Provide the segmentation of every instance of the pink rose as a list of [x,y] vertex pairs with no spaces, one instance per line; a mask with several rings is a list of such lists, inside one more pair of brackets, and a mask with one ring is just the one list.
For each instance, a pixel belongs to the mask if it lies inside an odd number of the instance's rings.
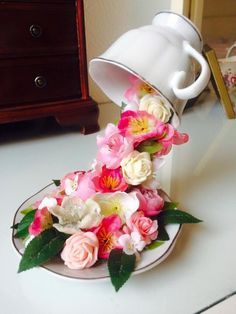
[[143,211],[146,216],[155,216],[159,214],[162,209],[164,205],[164,201],[162,197],[159,195],[157,190],[155,189],[146,189],[142,188],[132,190],[136,192],[137,199],[138,198],[140,203],[139,210]]
[[157,238],[158,232],[157,230],[158,228],[157,220],[154,220],[154,221],[147,217],[145,217],[143,212],[141,211],[136,211],[127,222],[127,225],[131,232],[137,232],[141,235],[142,239],[146,244],[150,244],[152,240],[154,240]]
[[97,159],[104,164],[105,164],[108,169],[115,169],[119,167],[121,160],[125,157],[133,150],[133,146],[132,142],[127,140],[126,138],[121,135],[118,129],[115,125],[111,124],[108,124],[105,131],[105,135],[104,137],[98,136],[97,138],[98,152]]
[[65,246],[61,254],[61,258],[64,260],[64,264],[71,269],[81,269],[88,268],[95,264],[98,258],[98,253],[99,243],[97,238],[95,234],[91,232],[85,232],[79,231],[74,234],[66,240]]

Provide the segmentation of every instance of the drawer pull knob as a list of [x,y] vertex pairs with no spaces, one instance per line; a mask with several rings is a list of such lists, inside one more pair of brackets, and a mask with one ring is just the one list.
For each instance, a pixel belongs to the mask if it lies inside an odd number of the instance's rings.
[[36,86],[36,87],[40,88],[44,88],[47,84],[46,78],[43,76],[37,76],[34,81]]
[[38,38],[40,37],[42,33],[42,29],[41,26],[34,24],[32,26],[31,24],[29,31],[30,29],[30,34],[33,36],[31,37]]

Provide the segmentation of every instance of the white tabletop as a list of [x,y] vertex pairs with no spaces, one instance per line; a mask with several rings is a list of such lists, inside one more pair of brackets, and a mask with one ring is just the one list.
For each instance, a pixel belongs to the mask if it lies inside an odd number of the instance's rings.
[[[165,188],[170,190],[171,197],[180,202],[181,208],[204,220],[201,224],[184,226],[172,253],[165,261],[150,271],[132,277],[117,294],[109,282],[99,282],[87,283],[57,277],[40,268],[17,274],[19,258],[12,245],[10,227],[15,212],[21,203],[53,179],[57,179],[69,171],[80,169],[87,169],[96,153],[96,134],[85,136],[78,133],[52,134],[48,136],[15,135],[11,132],[5,139],[0,139],[0,169],[1,179],[0,183],[1,199],[0,222],[1,237],[0,280],[0,296],[1,314],[43,314],[61,314],[70,313],[91,314],[126,313],[189,314],[194,313],[236,290],[236,252],[235,248],[236,232],[236,143],[236,120],[227,120],[221,107],[213,95],[209,95],[183,115],[181,130],[190,133],[190,143],[175,148],[161,177]],[[107,122],[115,120],[119,111],[112,105],[102,105],[101,110],[100,122],[103,128]]]

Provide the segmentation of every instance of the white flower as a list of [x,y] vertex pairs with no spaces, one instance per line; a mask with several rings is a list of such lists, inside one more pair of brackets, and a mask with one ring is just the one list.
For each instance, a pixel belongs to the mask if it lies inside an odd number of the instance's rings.
[[133,185],[138,185],[145,181],[150,174],[151,176],[152,170],[152,163],[150,157],[150,156],[147,152],[143,152],[141,153],[135,150],[132,152],[125,158],[121,161],[121,165],[124,178],[127,183]]
[[74,178],[75,179],[66,178],[65,181],[65,191],[66,195],[70,195],[77,190],[78,186],[78,174],[76,174]]
[[55,207],[57,204],[57,200],[55,198],[51,197],[44,197],[44,198],[41,202],[38,207],[38,209],[48,208],[49,209]]
[[171,116],[171,113],[170,106],[166,100],[162,96],[156,95],[151,95],[147,94],[141,98],[139,106],[139,110],[145,111],[153,115],[158,119],[164,122],[164,123],[168,122]]
[[72,234],[76,232],[81,229],[86,229],[98,226],[102,219],[100,207],[94,200],[90,199],[86,200],[85,202],[77,196],[71,197],[65,196],[62,202],[61,206],[57,206],[53,208],[49,208],[50,212],[59,219],[59,223],[55,223],[53,226],[59,231],[67,233]]
[[152,172],[150,176],[148,176],[147,180],[142,183],[142,187],[146,188],[147,189],[158,189],[160,188],[160,184],[158,178],[158,170],[165,164],[165,160],[162,158],[153,158],[152,165]]
[[101,211],[101,215],[104,216],[109,216],[113,214],[115,214],[119,215],[123,223],[128,219],[129,219],[134,212],[139,208],[139,201],[137,197],[135,192],[128,193],[117,191],[118,192],[108,193],[98,193],[93,196],[94,201],[98,203],[100,205]]
[[130,234],[124,234],[120,236],[118,240],[119,244],[123,247],[123,251],[128,255],[132,255],[137,253],[137,251],[142,251],[146,244],[144,240],[143,242],[141,235],[137,232],[133,232],[129,235]]

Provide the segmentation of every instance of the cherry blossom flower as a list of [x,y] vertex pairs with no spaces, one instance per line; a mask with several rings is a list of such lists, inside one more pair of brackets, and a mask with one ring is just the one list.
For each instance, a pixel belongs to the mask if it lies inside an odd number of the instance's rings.
[[110,253],[112,249],[118,247],[118,237],[119,237],[121,233],[120,229],[122,225],[121,218],[117,215],[113,215],[106,217],[103,219],[99,228],[94,231],[98,239],[99,243],[99,249],[98,254],[99,258],[106,259],[108,259]]
[[30,224],[29,229],[29,234],[35,236],[39,235],[41,232],[52,227],[53,223],[52,217],[50,213],[46,207],[37,210],[35,214],[33,222]]
[[97,136],[97,142],[98,150],[97,159],[101,162],[106,165],[107,168],[111,169],[115,169],[119,167],[121,160],[125,157],[133,150],[133,146],[132,141],[127,140],[127,138],[123,137],[120,133],[119,129],[114,125],[112,124],[108,124],[105,130],[105,137]]
[[121,168],[113,169],[107,169],[105,165],[104,167],[103,165],[102,172],[93,178],[94,185],[96,189],[96,191],[105,193],[110,192],[120,191],[124,191],[127,189],[128,185],[123,177],[122,173]]
[[154,138],[160,134],[159,130],[160,125],[162,126],[162,122],[157,120],[154,116],[144,111],[138,111],[136,112],[129,110],[127,111],[126,111],[121,114],[121,118],[118,123],[118,127],[120,131],[121,134],[125,137],[129,138],[133,141],[135,146],[136,146],[141,142],[147,139]]

